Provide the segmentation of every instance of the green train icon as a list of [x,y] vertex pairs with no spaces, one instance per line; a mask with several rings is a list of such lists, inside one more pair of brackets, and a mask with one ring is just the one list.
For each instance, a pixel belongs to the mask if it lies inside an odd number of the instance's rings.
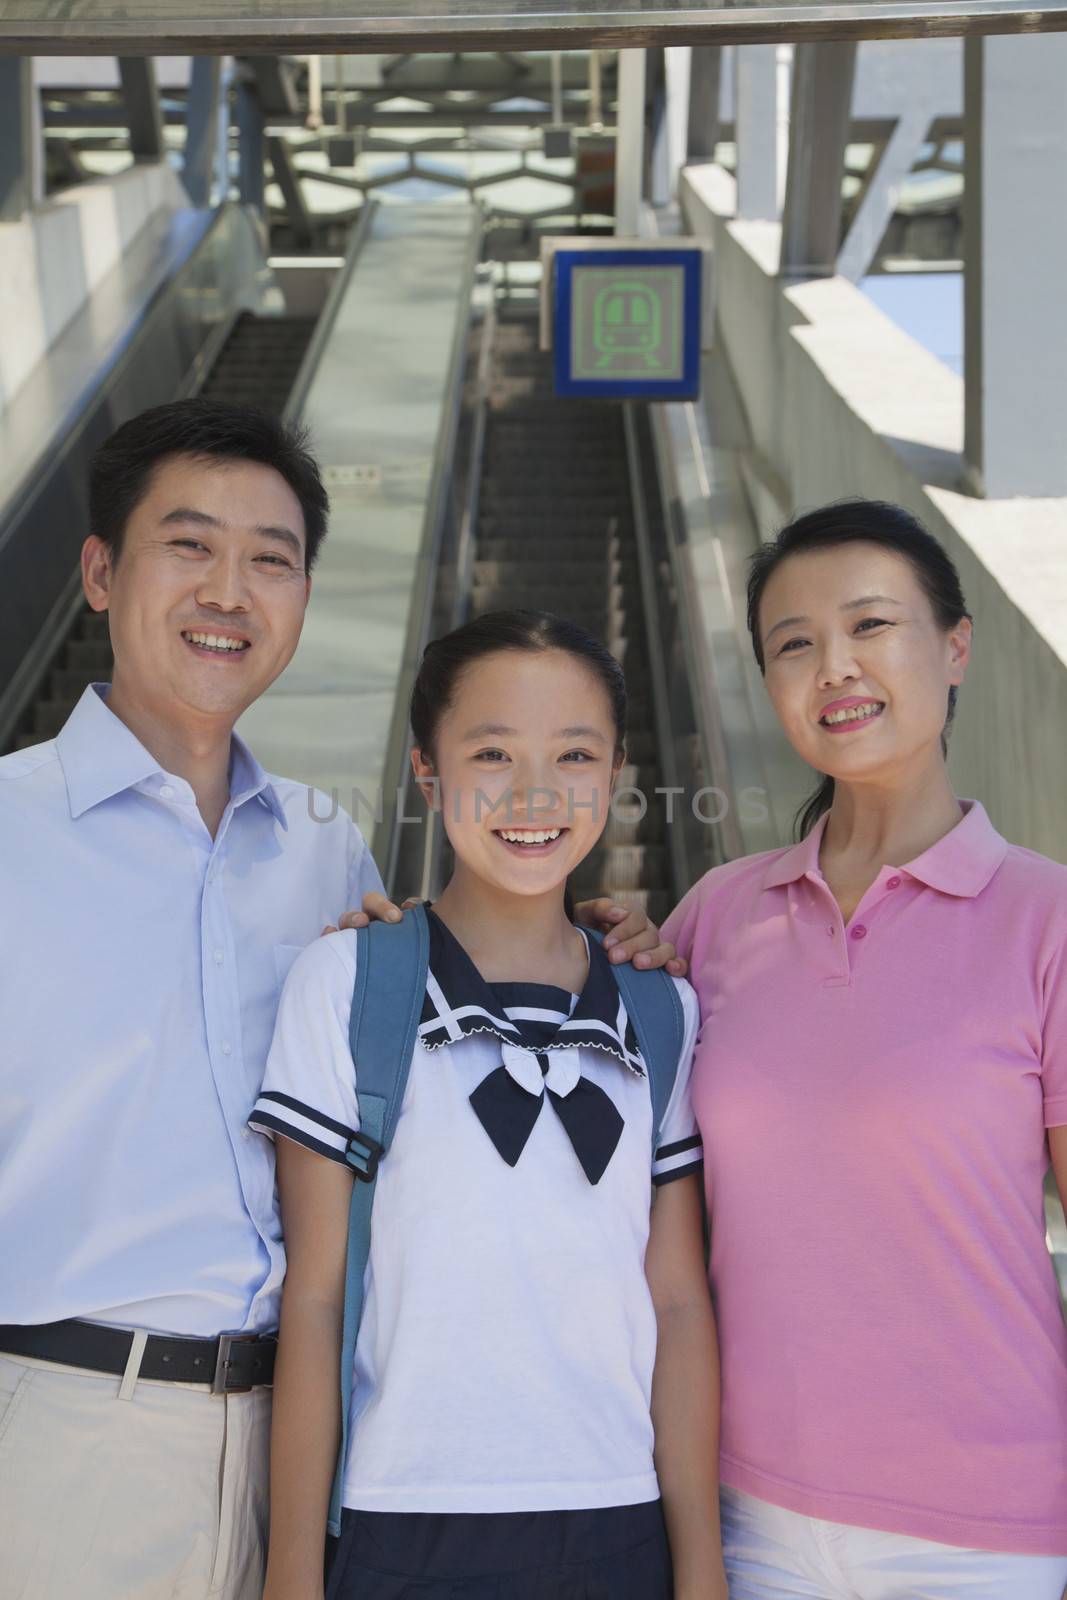
[[611,366],[616,357],[622,355],[643,357],[645,368],[660,369],[661,363],[655,353],[659,346],[661,337],[661,309],[659,296],[642,282],[622,280],[602,288],[596,296],[593,308],[593,344],[600,357],[595,366],[599,369]]

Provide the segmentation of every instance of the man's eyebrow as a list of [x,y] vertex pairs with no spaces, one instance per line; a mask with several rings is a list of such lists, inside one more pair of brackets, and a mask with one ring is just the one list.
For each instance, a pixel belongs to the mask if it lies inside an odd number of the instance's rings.
[[[161,525],[183,524],[215,528],[220,528],[224,526],[221,520],[207,513],[188,507],[177,507],[166,514],[161,520]],[[303,546],[297,534],[287,527],[276,525],[257,525],[254,530],[256,534],[264,538],[283,543],[292,548],[295,554],[302,559],[304,554]]]
[[[472,728],[463,735],[464,740],[473,740],[488,736],[515,736],[519,730],[509,726],[492,723],[483,723]],[[567,738],[576,738],[581,737],[595,739],[605,743],[605,735],[598,729],[591,726],[578,725],[557,730],[554,737]]]
[[[841,605],[840,610],[847,611],[861,608],[874,603],[902,606],[904,603],[890,597],[881,595],[867,595]],[[765,636],[765,643],[769,641],[774,634],[784,628],[810,623],[810,618],[806,616],[796,616],[783,619],[774,625]]]

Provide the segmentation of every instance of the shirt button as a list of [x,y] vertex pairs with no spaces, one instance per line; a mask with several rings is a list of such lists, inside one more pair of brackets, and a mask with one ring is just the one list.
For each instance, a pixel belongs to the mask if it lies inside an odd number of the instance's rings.
[[159,793],[161,797],[167,799],[173,798],[175,792],[173,786],[166,784],[161,786]]
[[221,1048],[223,1055],[228,1056],[232,1055],[232,1045],[227,1041],[222,1044]]
[[217,966],[221,966],[224,961],[224,951],[216,949],[213,953],[213,958]]
[[887,882],[887,888],[893,890],[897,889],[901,883],[901,878],[898,876],[892,876]]
[[858,940],[866,937],[868,929],[863,925],[857,925],[852,931],[851,938]]

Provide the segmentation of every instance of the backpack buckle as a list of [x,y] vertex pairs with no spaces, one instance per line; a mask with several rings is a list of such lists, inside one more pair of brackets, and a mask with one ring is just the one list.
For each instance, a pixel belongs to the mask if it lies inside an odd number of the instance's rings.
[[350,1139],[346,1153],[346,1160],[353,1169],[356,1179],[371,1183],[376,1179],[380,1158],[384,1152],[382,1145],[367,1134],[359,1132]]

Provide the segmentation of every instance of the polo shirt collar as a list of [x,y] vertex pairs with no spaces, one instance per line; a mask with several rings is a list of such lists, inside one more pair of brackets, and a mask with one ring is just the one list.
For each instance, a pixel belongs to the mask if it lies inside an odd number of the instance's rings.
[[[974,898],[986,887],[1004,860],[1008,849],[1007,843],[992,825],[983,806],[977,800],[963,800],[961,821],[926,851],[899,869],[927,886],[958,897]],[[807,875],[819,875],[819,853],[829,814],[825,812],[806,838],[777,857],[770,865],[764,877],[764,888],[778,887],[794,882]]]
[[[94,807],[150,778],[169,775],[126,725],[106,706],[108,684],[89,684],[54,741],[66,783],[71,816],[75,820]],[[231,777],[231,802],[236,806],[257,795],[284,829],[287,825],[284,810],[271,780],[240,737],[232,736]]]
[[[503,1042],[522,1047],[521,1029],[506,1016],[492,989],[442,920],[427,906],[430,939],[428,980],[419,1027],[419,1040],[424,1049],[436,1049],[477,1033],[493,1033]],[[582,931],[589,950],[589,971],[570,1017],[561,1022],[553,1039],[536,1047],[540,1050],[583,1047],[598,1049],[615,1057],[636,1074],[644,1075],[644,1064],[631,1023],[623,1003],[606,954],[599,942]]]

